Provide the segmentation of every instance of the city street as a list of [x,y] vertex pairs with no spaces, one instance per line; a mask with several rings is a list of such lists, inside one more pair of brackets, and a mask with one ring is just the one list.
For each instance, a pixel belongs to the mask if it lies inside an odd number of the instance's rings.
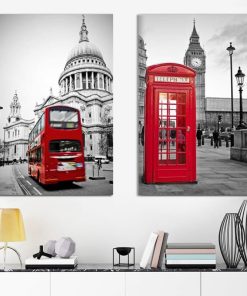
[[[106,180],[92,180],[88,179],[93,175],[93,162],[86,162],[86,171],[87,181],[83,182],[75,182],[71,184],[62,183],[54,185],[44,186],[41,185],[28,175],[27,164],[4,165],[6,166],[0,168],[0,196],[9,195],[14,195],[43,196],[41,195],[50,196],[85,196],[108,195],[113,195],[113,185],[108,182],[113,180],[113,164],[102,164],[102,168],[100,172],[100,176],[104,176]],[[97,166],[95,164],[95,175],[97,175],[96,170]]]
[[242,196],[247,194],[247,163],[230,160],[230,147],[226,149],[225,142],[222,142],[222,147],[216,148],[210,145],[209,139],[207,139],[204,146],[197,147],[197,184],[144,184],[142,180],[143,165],[142,161],[143,157],[141,151],[139,154],[139,195],[146,195],[169,196],[212,196],[229,195]]

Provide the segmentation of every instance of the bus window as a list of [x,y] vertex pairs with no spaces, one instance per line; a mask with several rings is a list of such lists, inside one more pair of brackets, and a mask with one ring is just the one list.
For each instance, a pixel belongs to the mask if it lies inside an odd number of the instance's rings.
[[74,140],[52,140],[54,141],[50,141],[50,152],[80,152],[81,150],[81,146],[80,141]]
[[65,108],[60,108],[62,109],[57,108],[56,110],[55,108],[50,110],[50,126],[54,128],[63,129],[74,129],[78,127],[78,111],[73,110],[69,110]]
[[38,148],[36,152],[36,162],[40,163],[41,161],[41,148]]

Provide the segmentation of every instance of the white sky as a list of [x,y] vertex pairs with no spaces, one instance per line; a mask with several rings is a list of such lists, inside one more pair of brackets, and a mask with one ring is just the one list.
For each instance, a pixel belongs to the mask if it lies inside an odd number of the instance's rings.
[[[247,15],[215,14],[170,14],[156,15],[140,15],[138,19],[138,29],[139,33],[143,38],[146,45],[148,59],[147,60],[148,65],[156,64],[166,62],[175,62],[183,64],[183,59],[189,44],[189,39],[193,29],[193,20],[195,17],[196,23],[196,28],[200,38],[200,43],[206,54],[206,96],[219,97],[230,97],[230,60],[227,48],[231,41],[236,49],[233,56],[233,75],[237,74],[238,66],[241,66],[242,71],[247,75]],[[235,77],[233,77],[234,97],[239,97],[238,89]],[[243,88],[243,96],[246,97],[247,87]]]
[[[79,41],[79,33],[82,21],[82,15],[76,14],[67,15],[65,14],[54,14],[38,15],[40,14],[20,15],[16,14],[14,15],[0,15],[0,67],[1,97],[0,104],[4,109],[0,111],[0,138],[3,139],[3,127],[6,123],[10,111],[9,107],[16,89],[22,107],[21,112],[22,117],[26,119],[34,118],[33,110],[35,106],[36,102],[42,102],[43,98],[48,98],[51,86],[56,97],[59,91],[58,84],[58,78],[63,70],[70,51]],[[102,14],[85,14],[85,18],[88,32],[89,41],[95,44],[100,50],[108,68],[112,71],[113,65],[113,20],[112,15]]]

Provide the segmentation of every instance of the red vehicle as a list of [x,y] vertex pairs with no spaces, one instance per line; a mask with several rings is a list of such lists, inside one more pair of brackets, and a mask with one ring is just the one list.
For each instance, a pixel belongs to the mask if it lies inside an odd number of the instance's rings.
[[29,135],[28,162],[28,171],[29,175],[35,178],[39,183],[46,184],[53,184],[67,181],[71,182],[75,181],[78,182],[85,181],[85,171],[84,154],[83,150],[84,144],[80,114],[78,109],[65,106],[54,106],[50,107],[47,107]]

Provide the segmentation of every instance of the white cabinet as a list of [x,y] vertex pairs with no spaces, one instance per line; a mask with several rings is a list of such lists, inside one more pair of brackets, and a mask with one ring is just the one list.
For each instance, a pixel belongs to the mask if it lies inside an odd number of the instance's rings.
[[200,272],[127,272],[126,275],[126,296],[166,296],[200,296]]
[[1,295],[14,296],[50,296],[50,272],[0,272],[0,291]]
[[125,272],[51,272],[51,296],[125,296]]
[[201,296],[215,296],[213,295],[222,296],[246,296],[247,294],[246,286],[247,280],[247,272],[201,272],[201,289],[202,293]]

